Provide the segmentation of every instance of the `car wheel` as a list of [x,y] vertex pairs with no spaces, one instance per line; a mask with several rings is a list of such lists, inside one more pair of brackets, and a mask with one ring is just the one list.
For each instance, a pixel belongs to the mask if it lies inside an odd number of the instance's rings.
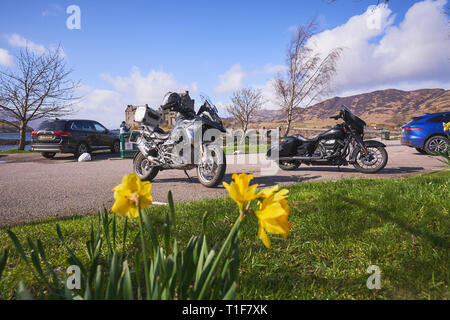
[[115,140],[111,149],[111,152],[114,153],[120,153],[120,142],[121,141],[117,140],[116,141]]
[[89,148],[87,144],[82,142],[78,145],[76,150],[75,157],[79,157],[81,154],[85,153],[89,153]]
[[51,152],[43,152],[41,153],[43,157],[49,159],[53,159],[56,154],[57,153]]
[[445,153],[448,149],[449,141],[446,137],[442,136],[434,136],[427,140],[425,144],[424,150],[425,150],[427,154],[432,155],[438,155],[441,153]]
[[424,149],[420,148],[415,148],[419,153],[423,154],[427,154],[427,153]]

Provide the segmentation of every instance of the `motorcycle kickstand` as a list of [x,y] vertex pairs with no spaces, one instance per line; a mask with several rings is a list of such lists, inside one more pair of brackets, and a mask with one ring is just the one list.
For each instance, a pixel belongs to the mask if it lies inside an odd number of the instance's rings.
[[190,176],[189,175],[185,169],[184,172],[188,178],[191,183],[193,183],[193,182]]

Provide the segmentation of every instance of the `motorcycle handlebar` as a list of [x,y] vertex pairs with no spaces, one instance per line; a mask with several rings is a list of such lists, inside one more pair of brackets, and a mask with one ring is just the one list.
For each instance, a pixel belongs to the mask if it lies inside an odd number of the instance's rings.
[[160,106],[162,110],[165,110],[170,109],[176,105],[176,103],[168,103],[170,104],[162,105]]

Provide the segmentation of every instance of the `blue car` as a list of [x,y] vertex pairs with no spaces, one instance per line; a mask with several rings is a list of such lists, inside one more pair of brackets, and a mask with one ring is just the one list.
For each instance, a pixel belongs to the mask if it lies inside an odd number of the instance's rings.
[[444,133],[443,123],[450,122],[450,112],[441,112],[443,113],[426,114],[422,116],[415,117],[408,123],[401,127],[401,143],[410,147],[414,147],[418,151],[424,154],[435,155],[441,152],[446,152],[449,147],[449,140],[445,131]]

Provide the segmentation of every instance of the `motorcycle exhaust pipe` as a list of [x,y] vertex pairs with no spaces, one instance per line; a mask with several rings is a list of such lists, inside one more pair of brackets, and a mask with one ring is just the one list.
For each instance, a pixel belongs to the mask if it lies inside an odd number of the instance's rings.
[[138,145],[138,148],[141,153],[153,164],[155,164],[160,165],[161,163],[158,159],[158,158],[152,156],[148,154],[148,153],[150,149],[142,145]]
[[156,164],[161,164],[161,162],[155,157],[149,155],[148,157],[147,155],[147,158],[151,163]]
[[288,161],[299,160],[316,161],[321,160],[325,160],[324,158],[318,157],[308,157],[295,156],[291,157],[281,157],[280,156],[279,161]]

